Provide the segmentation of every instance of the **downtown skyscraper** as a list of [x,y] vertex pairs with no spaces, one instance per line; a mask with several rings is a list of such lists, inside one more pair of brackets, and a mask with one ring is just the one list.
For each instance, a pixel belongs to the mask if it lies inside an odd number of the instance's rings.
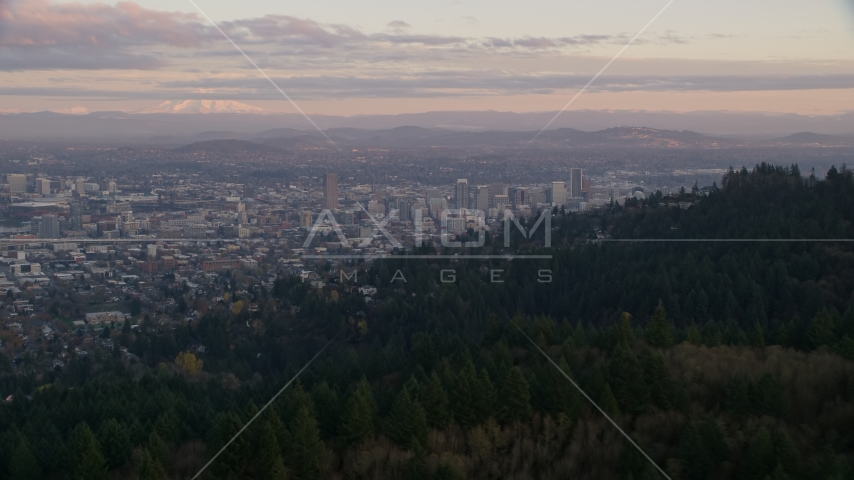
[[455,208],[460,209],[464,209],[469,208],[469,185],[467,179],[458,179],[456,184],[455,193]]
[[338,174],[327,173],[324,178],[324,209],[334,210],[338,208]]

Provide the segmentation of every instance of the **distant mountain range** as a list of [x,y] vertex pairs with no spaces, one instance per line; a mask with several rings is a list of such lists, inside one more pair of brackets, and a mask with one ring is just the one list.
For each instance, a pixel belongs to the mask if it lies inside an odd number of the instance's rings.
[[[213,100],[164,102],[144,113],[102,112],[74,115],[49,112],[0,114],[0,140],[59,141],[67,143],[134,144],[176,147],[199,141],[235,139],[267,144],[279,148],[299,148],[298,142],[321,143],[322,137],[300,114],[263,114],[259,108],[237,102]],[[631,111],[567,111],[537,139],[536,146],[590,146],[600,144],[679,146],[724,146],[742,143],[792,145],[854,145],[854,113],[825,116],[722,112],[696,112],[686,113]],[[553,117],[555,112],[524,113],[482,111],[478,112],[430,112],[413,114],[340,116],[312,115],[312,119],[331,136],[348,144],[396,147],[442,144],[449,146],[484,145],[520,145],[531,140],[537,131]],[[625,125],[645,126],[629,128]]]
[[[217,151],[224,154],[251,153],[279,154],[306,148],[367,148],[476,147],[496,147],[523,148],[529,145],[536,132],[510,132],[504,131],[462,132],[445,129],[431,129],[409,126],[382,130],[374,130],[351,128],[335,128],[324,131],[335,145],[333,145],[318,132],[292,129],[272,129],[252,135],[243,135],[232,132],[228,140],[209,140],[209,138],[229,136],[228,132],[204,132],[192,138],[193,143],[172,150],[183,153],[197,153],[205,151]],[[741,145],[773,146],[798,145],[854,146],[854,138],[834,137],[808,133],[801,133],[778,139],[747,142],[737,139],[702,135],[696,132],[652,129],[643,127],[620,127],[591,132],[565,128],[546,131],[540,134],[533,146],[537,148],[717,148]]]

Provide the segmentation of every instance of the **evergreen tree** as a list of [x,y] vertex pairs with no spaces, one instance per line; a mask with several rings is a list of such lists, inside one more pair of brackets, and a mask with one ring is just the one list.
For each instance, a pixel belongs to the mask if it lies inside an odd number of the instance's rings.
[[28,442],[25,438],[21,437],[20,441],[12,453],[9,466],[10,480],[38,480],[41,476],[42,470]]
[[696,323],[692,321],[688,329],[687,338],[688,342],[695,346],[699,346],[703,344],[703,340],[699,330]]
[[718,423],[713,417],[709,417],[699,427],[698,432],[701,439],[708,452],[709,456],[716,466],[717,465],[727,460],[729,456],[729,448],[724,437],[724,435]]
[[409,395],[408,389],[404,387],[396,396],[389,413],[388,428],[389,436],[396,442],[405,447],[413,449],[418,445],[426,448],[428,429],[426,414],[422,406]]
[[663,303],[664,302],[660,301],[655,309],[647,329],[647,340],[650,345],[661,348],[669,347],[674,343],[672,327],[667,318]]
[[[561,374],[557,375],[553,375],[554,381],[550,390],[552,394],[552,399],[549,403],[555,416],[565,415],[568,419],[573,420],[577,419],[581,412],[582,402],[582,396],[576,387]],[[562,356],[558,362],[559,368],[577,383],[577,380],[573,376],[572,368]]]
[[320,438],[320,433],[315,419],[307,407],[303,405],[297,413],[289,428],[285,448],[288,469],[293,472],[295,477],[301,480],[314,480],[322,477],[326,460],[326,453],[325,446]]
[[317,411],[317,416],[321,432],[324,438],[329,438],[335,435],[339,427],[341,411],[341,407],[338,393],[333,389],[329,385],[325,380],[314,387],[311,394]]
[[642,412],[648,404],[650,396],[650,390],[644,378],[643,371],[637,359],[632,354],[622,347],[618,347],[610,364],[610,377],[614,395],[620,405],[630,412],[637,413]]
[[75,480],[107,480],[107,464],[99,448],[97,440],[89,427],[84,421],[76,426],[72,432],[68,442],[71,453],[72,461],[72,478]]
[[434,371],[431,375],[430,380],[422,390],[420,401],[424,408],[427,416],[428,424],[434,428],[441,428],[445,426],[449,419],[449,401],[447,392],[437,374]]
[[606,383],[602,391],[598,404],[600,408],[610,415],[618,415],[620,411],[618,403],[614,395],[610,385]]
[[755,347],[760,348],[765,348],[765,341],[763,329],[757,320],[754,324],[752,332],[750,338],[750,344]]
[[154,457],[164,468],[168,468],[173,464],[169,447],[164,440],[160,437],[156,431],[152,431],[148,438],[147,445],[147,449]]
[[776,464],[774,452],[774,448],[771,437],[768,431],[765,427],[761,427],[749,442],[745,459],[744,469],[747,479],[763,480],[766,475],[770,474]]
[[342,438],[346,444],[351,445],[358,443],[372,434],[374,430],[374,421],[376,413],[376,403],[372,392],[367,380],[363,377],[356,389],[349,399],[343,416],[344,421],[341,427]]
[[708,451],[702,441],[698,430],[694,424],[689,424],[683,433],[680,443],[680,455],[686,474],[686,478],[693,480],[702,480],[707,478],[712,470],[712,461]]
[[834,336],[835,324],[834,317],[826,310],[822,310],[810,321],[807,327],[806,334],[809,347],[815,349],[823,345],[831,345],[835,340]]
[[42,468],[44,473],[48,474],[62,470],[66,470],[69,463],[69,453],[66,447],[62,434],[55,425],[51,424],[41,431],[34,450],[36,456],[39,464]]
[[633,342],[634,337],[631,325],[631,320],[632,316],[627,312],[621,312],[617,327],[617,344],[629,350]]
[[110,470],[114,470],[124,465],[130,458],[133,447],[131,440],[124,425],[113,419],[108,419],[101,427],[99,431],[99,442],[105,459]]
[[139,477],[139,480],[166,480],[167,478],[165,471],[159,460],[148,449],[144,449],[141,456],[137,469]]
[[454,418],[461,426],[468,427],[476,425],[487,418],[491,412],[484,409],[488,408],[490,392],[486,388],[491,388],[491,384],[486,384],[477,374],[470,358],[455,377],[453,395],[454,401],[452,403]]
[[[246,461],[250,459],[252,448],[247,436],[238,435],[235,439],[217,458],[211,466],[211,470],[215,478],[222,480],[231,479],[240,479],[244,477],[244,472],[249,465]],[[216,453],[224,446],[239,432],[243,425],[238,416],[232,412],[219,414],[214,423],[211,442],[212,452]],[[156,435],[156,431],[152,436]]]
[[663,356],[660,352],[647,350],[642,353],[640,359],[643,372],[643,377],[648,388],[650,399],[654,405],[660,409],[665,410],[672,407],[676,401],[674,389],[674,384],[667,370]]
[[288,477],[284,464],[274,428],[269,421],[264,421],[261,426],[258,439],[258,443],[255,453],[254,469],[255,477],[259,479],[284,480]]
[[532,413],[530,402],[529,386],[520,368],[514,367],[509,371],[502,384],[499,396],[499,407],[498,414],[501,421],[508,424],[529,419]]

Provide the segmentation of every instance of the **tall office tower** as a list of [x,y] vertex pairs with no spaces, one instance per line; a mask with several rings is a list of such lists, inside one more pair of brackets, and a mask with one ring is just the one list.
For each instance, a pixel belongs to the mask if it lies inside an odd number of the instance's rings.
[[27,179],[26,175],[22,174],[7,174],[7,181],[11,193],[23,193],[27,191]]
[[488,212],[490,200],[490,186],[477,186],[476,196],[475,201],[475,207],[476,209],[484,212]]
[[115,181],[109,181],[108,184],[108,188],[107,188],[109,193],[116,193],[117,189],[117,186]]
[[58,217],[55,215],[47,214],[42,216],[42,219],[39,232],[39,237],[47,239],[59,238],[60,236]]
[[244,185],[243,190],[243,198],[254,198],[255,196],[255,189],[248,185]]
[[398,216],[400,221],[409,221],[412,219],[411,212],[411,206],[409,201],[401,200],[398,203],[397,208],[399,209]]
[[464,209],[469,208],[469,185],[467,179],[458,179],[456,184],[455,193],[455,208],[460,209]]
[[83,209],[82,205],[79,203],[72,203],[70,210],[70,217],[71,229],[77,231],[82,231],[83,229],[82,213]]
[[75,181],[75,190],[81,195],[85,193],[85,179],[81,178],[77,178]]
[[552,182],[551,194],[552,204],[559,207],[567,204],[567,191],[565,182]]
[[40,178],[36,180],[36,192],[44,195],[50,193],[51,183],[49,179]]
[[147,247],[147,259],[150,261],[156,259],[157,255],[157,245],[155,244],[148,244]]
[[569,197],[573,198],[577,198],[581,197],[582,187],[582,168],[571,168],[571,176],[569,193]]
[[508,188],[508,198],[510,202],[514,207],[520,205],[527,205],[527,193],[525,188],[517,187]]
[[489,184],[489,207],[492,208],[496,206],[495,201],[495,196],[500,195],[506,195],[506,187],[502,184]]
[[327,173],[324,178],[324,205],[326,209],[333,210],[338,208],[338,174]]
[[438,189],[428,189],[427,192],[427,203],[434,199],[442,199],[444,198],[440,190]]

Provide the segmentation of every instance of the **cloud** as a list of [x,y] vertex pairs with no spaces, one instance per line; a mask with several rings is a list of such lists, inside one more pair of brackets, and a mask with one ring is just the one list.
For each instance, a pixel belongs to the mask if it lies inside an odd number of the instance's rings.
[[79,46],[112,48],[124,45],[160,44],[181,47],[197,47],[204,41],[215,37],[209,28],[200,23],[196,15],[176,12],[165,12],[146,9],[133,2],[120,2],[115,5],[71,3],[52,3],[45,0],[17,0],[6,4],[0,4],[0,19],[4,24],[0,45],[20,47],[36,46],[47,47],[70,47]]
[[[111,5],[100,3],[56,3],[45,0],[14,0],[0,4],[0,71],[76,69],[130,69],[143,70],[160,69],[193,57],[215,58],[237,55],[216,30],[194,14],[150,10],[128,1]],[[324,24],[313,20],[284,15],[267,16],[224,22],[219,25],[239,44],[251,52],[251,56],[260,64],[278,61],[278,57],[286,57],[290,63],[300,60],[309,63],[337,55],[336,61],[352,63],[354,52],[361,52],[357,58],[418,62],[435,60],[444,55],[465,58],[476,53],[502,52],[561,51],[582,46],[626,42],[622,35],[580,35],[564,37],[483,38],[409,33],[411,26],[401,19],[388,22],[389,32],[366,33],[352,26],[341,24]],[[682,42],[675,34],[669,33],[657,42]]]

